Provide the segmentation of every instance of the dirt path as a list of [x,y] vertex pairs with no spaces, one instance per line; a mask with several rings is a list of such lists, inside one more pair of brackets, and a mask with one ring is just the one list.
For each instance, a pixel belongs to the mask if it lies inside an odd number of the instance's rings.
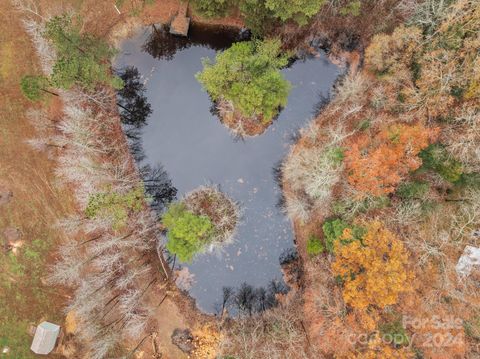
[[[118,33],[120,29],[127,27],[156,24],[169,24],[185,4],[182,0],[159,0],[152,4],[139,8],[139,1],[126,0],[118,12],[114,5],[114,1],[83,0],[82,4],[78,11],[82,14],[82,18],[85,24],[85,28],[90,32],[105,38],[111,37],[112,32]],[[187,16],[191,17],[191,22],[201,24],[227,26],[242,28],[244,24],[238,13],[231,16],[220,19],[206,19],[201,17],[194,12],[191,5],[188,5]],[[129,31],[122,31],[126,36]]]
[[157,311],[156,310],[155,316],[158,328],[157,334],[158,332],[157,340],[159,344],[160,350],[166,354],[166,358],[173,359],[177,358],[181,359],[189,357],[171,342],[171,335],[176,328],[184,329],[189,327],[189,321],[184,317],[184,313],[180,312],[178,306],[168,297]]

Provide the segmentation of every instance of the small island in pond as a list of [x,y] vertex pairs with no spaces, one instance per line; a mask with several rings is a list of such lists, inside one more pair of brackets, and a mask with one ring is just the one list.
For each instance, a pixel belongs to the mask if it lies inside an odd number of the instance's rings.
[[281,55],[281,43],[277,40],[268,40],[262,41],[254,40],[235,43],[228,49],[216,55],[216,64],[212,63],[210,59],[204,59],[203,63],[204,67],[203,71],[197,74],[197,78],[204,88],[215,102],[217,111],[221,121],[226,126],[237,136],[241,137],[258,135],[264,132],[279,113],[280,109],[286,105],[291,86],[279,70],[288,64],[288,55]]
[[181,262],[191,262],[196,254],[207,251],[212,251],[232,242],[237,224],[239,220],[239,209],[237,204],[225,194],[214,187],[202,186],[186,195],[181,201],[171,204],[163,217],[163,223],[167,230],[167,241],[166,248],[173,254],[177,255]]

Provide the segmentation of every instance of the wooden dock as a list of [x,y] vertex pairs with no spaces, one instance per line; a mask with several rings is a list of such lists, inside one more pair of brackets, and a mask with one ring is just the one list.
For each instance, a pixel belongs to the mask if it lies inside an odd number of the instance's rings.
[[174,18],[170,25],[170,33],[174,35],[183,36],[187,37],[190,23],[190,19],[187,15],[188,6],[188,2],[181,2],[177,15]]

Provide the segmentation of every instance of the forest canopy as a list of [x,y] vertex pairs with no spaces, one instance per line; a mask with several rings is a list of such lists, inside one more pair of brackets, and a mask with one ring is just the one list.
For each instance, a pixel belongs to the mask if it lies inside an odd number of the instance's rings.
[[233,104],[234,109],[239,111],[243,117],[256,118],[263,122],[269,122],[277,115],[280,108],[286,105],[291,85],[283,76],[279,70],[288,64],[288,57],[281,54],[281,43],[277,40],[267,40],[263,41],[256,40],[252,41],[235,43],[232,47],[218,54],[214,64],[209,58],[203,61],[204,67],[203,71],[197,74],[197,78],[214,101],[225,100]]
[[45,25],[44,37],[52,46],[56,53],[56,57],[51,74],[47,76],[24,76],[21,81],[21,88],[25,96],[32,100],[38,100],[42,98],[43,94],[51,92],[46,89],[50,87],[65,89],[69,89],[76,85],[89,91],[93,91],[98,84],[109,85],[116,89],[123,88],[123,81],[119,77],[112,75],[109,62],[111,57],[116,53],[115,49],[103,40],[95,37],[90,34],[81,32],[81,23],[79,18],[64,14],[50,19]]
[[209,18],[216,18],[225,16],[232,12],[238,7],[247,24],[255,24],[261,26],[259,20],[270,20],[277,19],[283,22],[291,20],[295,21],[298,25],[306,25],[309,19],[317,13],[325,2],[325,0],[193,0],[193,7],[202,15]]

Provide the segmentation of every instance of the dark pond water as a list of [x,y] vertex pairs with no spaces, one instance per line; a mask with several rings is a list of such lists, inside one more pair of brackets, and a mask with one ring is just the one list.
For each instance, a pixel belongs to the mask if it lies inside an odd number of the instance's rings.
[[286,154],[296,132],[301,127],[312,117],[316,107],[322,97],[328,96],[331,87],[341,70],[327,60],[323,52],[320,57],[297,61],[289,68],[282,71],[293,86],[287,105],[274,123],[263,135],[243,140],[235,139],[211,112],[211,101],[193,76],[202,69],[201,59],[205,57],[214,58],[217,50],[228,46],[236,38],[230,34],[220,32],[214,33],[193,29],[190,41],[179,39],[175,41],[161,33],[157,42],[148,42],[153,29],[144,29],[136,36],[123,42],[116,64],[118,68],[132,66],[137,68],[146,86],[145,94],[153,111],[142,130],[140,136],[145,156],[143,162],[151,165],[162,164],[177,190],[179,197],[201,185],[215,184],[241,204],[243,210],[242,221],[238,228],[234,243],[225,248],[222,254],[204,254],[197,257],[192,264],[185,265],[195,277],[189,293],[196,299],[198,307],[207,312],[214,312],[216,303],[222,300],[222,288],[226,286],[237,287],[246,282],[255,287],[266,286],[273,280],[281,280],[279,257],[285,250],[293,247],[293,234],[291,224],[278,205],[282,193],[275,179],[275,168]]

